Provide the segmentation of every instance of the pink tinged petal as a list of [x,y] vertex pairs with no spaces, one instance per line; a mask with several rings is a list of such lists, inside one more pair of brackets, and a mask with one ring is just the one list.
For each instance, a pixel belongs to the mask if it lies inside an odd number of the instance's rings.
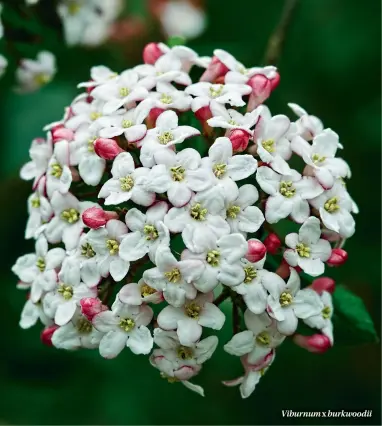
[[220,238],[217,242],[220,252],[221,256],[230,264],[235,262],[239,260],[244,257],[247,251],[248,247],[247,242],[241,234],[229,234],[231,235],[226,235]]
[[284,253],[283,257],[290,266],[295,267],[299,264],[299,260],[300,258],[298,254],[297,254],[295,250],[287,249]]
[[244,399],[249,397],[254,391],[256,386],[259,382],[261,378],[261,373],[257,371],[250,371],[244,378],[242,384],[240,385],[240,389],[241,397]]
[[292,210],[290,214],[292,219],[296,222],[298,223],[302,223],[306,221],[309,217],[310,212],[310,208],[309,205],[307,201],[300,198],[298,198],[293,201],[293,205]]
[[119,355],[120,353],[126,345],[128,335],[122,331],[116,330],[118,331],[112,330],[113,331],[108,331],[106,335],[102,339],[100,343],[99,350],[101,356],[107,359],[112,359]]
[[298,261],[298,265],[305,273],[314,277],[318,276],[324,273],[325,269],[325,266],[323,262],[318,258],[317,259],[299,258]]
[[230,177],[235,181],[241,180],[253,175],[257,168],[257,161],[252,155],[244,154],[241,155],[236,155],[232,157],[232,158],[228,160],[227,172]]
[[239,221],[238,228],[240,231],[247,232],[256,232],[261,226],[264,222],[265,219],[261,211],[258,207],[254,206],[248,206],[244,211],[240,213],[239,217]]
[[223,384],[228,387],[233,387],[239,385],[243,382],[244,378],[244,376],[243,376],[235,379],[226,381],[222,381]]
[[146,211],[147,223],[152,224],[154,224],[158,222],[163,220],[169,208],[168,204],[166,202],[162,201],[158,202]]
[[135,261],[144,257],[148,253],[149,249],[147,242],[141,232],[133,232],[128,234],[123,238],[119,248],[119,255],[123,260],[128,261]]
[[175,284],[169,284],[171,285],[167,285],[165,290],[163,291],[163,295],[166,301],[171,305],[175,307],[180,307],[185,304],[186,296],[186,292],[183,288],[179,287]]
[[320,220],[317,218],[312,216],[307,219],[301,227],[299,231],[299,238],[302,243],[310,245],[315,244],[319,241],[321,234],[320,224]]
[[270,224],[276,223],[280,220],[287,217],[292,211],[293,207],[293,202],[285,197],[278,193],[277,194],[269,197],[266,202],[265,218]]
[[204,304],[204,305],[198,320],[198,322],[201,326],[211,328],[215,330],[219,330],[223,327],[225,320],[225,316],[223,312],[216,306],[212,303],[208,302]]
[[202,387],[198,385],[192,384],[191,382],[184,380],[181,383],[187,388],[192,391],[204,397],[204,391]]
[[141,326],[135,328],[129,333],[129,337],[127,343],[127,345],[131,350],[134,354],[148,354],[151,352],[153,345],[153,338],[151,334],[149,329],[145,326],[141,325]]
[[320,184],[326,189],[328,189],[332,188],[335,182],[335,180],[331,172],[327,169],[323,167],[322,167],[314,169],[314,173],[315,175]]
[[75,312],[76,308],[76,303],[73,301],[66,301],[68,302],[61,303],[57,308],[57,310],[55,314],[55,323],[60,326],[62,326],[68,323],[72,318]]
[[112,311],[103,311],[93,317],[92,323],[93,325],[97,330],[101,332],[106,333],[112,330],[117,330],[118,324],[118,320]]
[[293,303],[293,309],[295,314],[298,318],[305,319],[318,314],[321,312],[323,305],[317,293],[313,289],[308,288],[299,291],[294,298]]
[[218,275],[218,279],[221,283],[230,287],[236,286],[240,284],[244,281],[245,277],[244,271],[241,265],[237,264],[229,264],[223,260],[221,263],[220,271]]
[[147,207],[154,203],[156,197],[154,192],[150,192],[145,190],[142,186],[135,185],[132,191],[132,193],[131,197],[132,201],[139,205]]
[[178,321],[186,318],[185,314],[183,309],[176,308],[172,306],[165,306],[159,314],[157,320],[159,326],[164,330],[173,330],[177,329],[178,325]]
[[120,258],[115,258],[117,259],[112,260],[110,264],[110,274],[115,281],[121,281],[127,274],[129,270],[130,266],[130,262],[124,260]]
[[140,289],[141,288],[137,285],[139,284],[131,283],[122,287],[118,294],[118,297],[121,302],[132,305],[141,305],[142,303],[142,299]]
[[224,346],[224,350],[228,353],[235,356],[242,356],[252,351],[254,347],[254,336],[252,331],[247,330],[242,332],[235,334],[229,342]]
[[151,321],[153,317],[153,311],[150,306],[144,304],[139,307],[139,312],[135,318],[136,325],[139,326],[144,325],[142,326],[147,326]]
[[198,324],[198,320],[190,318],[185,318],[178,321],[177,335],[181,344],[187,346],[193,346],[194,343],[200,339],[202,332],[202,326]]
[[248,363],[253,364],[257,364],[265,358],[270,352],[271,351],[269,347],[261,346],[255,346],[254,350],[250,352],[247,359]]

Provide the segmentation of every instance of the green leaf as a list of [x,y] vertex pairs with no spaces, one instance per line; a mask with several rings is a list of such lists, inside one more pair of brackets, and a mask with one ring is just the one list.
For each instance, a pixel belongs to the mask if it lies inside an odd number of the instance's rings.
[[367,343],[375,343],[380,342],[372,320],[361,298],[357,296],[342,285],[338,285],[333,295],[334,313],[333,320],[335,337],[334,335],[334,341],[339,344],[352,345]]
[[172,47],[180,45],[184,45],[186,44],[186,40],[184,37],[178,36],[172,36],[174,37],[170,37],[167,41],[167,45],[170,47]]

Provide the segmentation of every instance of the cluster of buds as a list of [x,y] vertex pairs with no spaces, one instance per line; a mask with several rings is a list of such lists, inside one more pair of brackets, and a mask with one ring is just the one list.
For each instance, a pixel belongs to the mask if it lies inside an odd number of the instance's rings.
[[[218,341],[217,335],[204,337],[204,327],[219,331],[227,317],[219,306],[225,299],[233,304],[234,337],[223,348],[230,354],[240,357],[245,370],[244,376],[224,384],[239,385],[243,397],[248,397],[275,357],[276,348],[288,337],[311,352],[322,352],[333,345],[331,294],[334,290],[334,280],[322,276],[326,265],[337,266],[347,259],[342,243],[356,230],[352,215],[358,209],[345,188],[344,179],[350,176],[349,166],[335,154],[341,147],[337,134],[295,104],[289,105],[299,118],[293,123],[284,115],[273,116],[263,103],[280,80],[277,70],[273,66],[246,68],[226,51],[216,50],[212,58],[198,56],[196,52],[184,46],[169,47],[152,43],[144,49],[144,64],[117,74],[103,66],[92,68],[90,81],[79,84],[86,90],[69,105],[62,120],[46,127],[47,138],[34,140],[30,149],[31,160],[21,169],[21,178],[33,181],[33,191],[28,200],[29,217],[25,236],[36,240],[36,252],[19,257],[12,270],[20,279],[18,287],[30,292],[21,316],[20,327],[29,328],[39,320],[45,325],[42,340],[60,349],[96,348],[105,359],[115,358],[126,347],[135,354],[149,355],[150,363],[170,382],[178,382],[203,395],[203,388],[190,382],[215,351]],[[297,231],[284,236],[278,235],[273,225],[283,220]],[[312,328],[312,337],[296,334],[299,319]],[[289,159],[297,155],[305,165],[300,172],[290,167]],[[200,78],[196,83],[191,80],[190,69]]]

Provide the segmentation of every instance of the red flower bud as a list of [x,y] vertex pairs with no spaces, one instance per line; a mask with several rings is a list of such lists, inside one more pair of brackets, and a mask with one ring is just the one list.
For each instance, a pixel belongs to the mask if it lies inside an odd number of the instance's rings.
[[82,215],[82,219],[85,225],[92,229],[97,229],[105,225],[109,220],[114,219],[118,219],[118,213],[110,211],[105,211],[99,207],[92,207],[85,210]]
[[155,127],[157,118],[166,110],[159,108],[152,108],[147,118],[147,127],[149,128],[153,128]]
[[52,137],[53,143],[59,142],[59,141],[63,140],[72,141],[74,138],[74,132],[70,129],[68,129],[62,126],[57,126],[51,130]]
[[229,70],[229,68],[224,65],[218,58],[214,56],[211,62],[204,73],[203,74],[200,79],[201,82],[212,82],[216,80],[218,78],[225,75]]
[[41,332],[40,338],[43,344],[47,345],[48,346],[52,346],[52,337],[54,333],[59,327],[60,326],[54,325],[47,327]]
[[271,84],[272,91],[277,87],[280,81],[280,75],[277,71],[275,77],[270,80]]
[[244,151],[247,147],[249,142],[250,134],[244,130],[240,129],[234,129],[229,132],[228,137],[230,140],[232,144],[233,150],[236,152],[240,152]]
[[94,143],[94,148],[97,155],[102,158],[108,160],[112,160],[119,154],[124,151],[117,143],[114,139],[98,138]]
[[156,63],[156,62],[163,54],[162,50],[159,47],[157,43],[150,43],[145,46],[145,47],[143,51],[143,59],[146,64],[150,64],[152,65]]
[[348,257],[348,255],[346,251],[342,249],[338,248],[336,248],[332,249],[332,250],[330,258],[326,261],[329,266],[340,266],[345,263]]
[[334,292],[335,288],[335,282],[332,278],[326,277],[322,277],[314,280],[311,286],[311,288],[319,294],[320,294],[324,291],[326,291],[332,294]]
[[281,246],[281,242],[278,236],[274,233],[271,233],[265,238],[264,243],[268,253],[275,255],[277,253]]
[[324,353],[332,346],[330,340],[326,335],[322,334],[316,334],[309,336],[305,336],[298,334],[293,335],[293,340],[295,344],[311,352],[316,353]]
[[212,113],[209,106],[208,105],[198,109],[195,113],[195,115],[197,119],[203,122],[208,120],[208,119],[212,118]]
[[248,80],[247,85],[252,86],[252,92],[249,99],[248,104],[248,111],[252,111],[258,106],[264,102],[270,96],[272,89],[271,81],[268,78],[261,74],[256,74]]
[[80,300],[81,310],[83,315],[90,321],[92,321],[93,317],[101,312],[108,310],[107,306],[103,305],[101,300],[97,298],[84,298]]
[[267,251],[266,247],[265,246],[260,240],[256,239],[251,239],[247,241],[248,245],[248,250],[246,256],[245,256],[247,260],[254,263],[259,261],[259,260],[263,259]]

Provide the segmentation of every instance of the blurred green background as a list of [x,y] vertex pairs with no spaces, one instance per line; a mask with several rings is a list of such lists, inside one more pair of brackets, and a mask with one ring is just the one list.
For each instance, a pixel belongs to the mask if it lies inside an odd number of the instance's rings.
[[[96,351],[67,353],[40,345],[38,326],[28,331],[18,329],[18,320],[26,295],[15,289],[16,279],[9,270],[18,256],[33,250],[33,243],[24,241],[23,236],[27,216],[26,203],[31,184],[19,181],[18,170],[28,159],[28,149],[32,138],[43,135],[42,126],[61,118],[64,108],[76,94],[75,83],[88,80],[90,65],[104,64],[119,71],[140,61],[140,51],[151,36],[152,31],[127,45],[114,45],[90,51],[79,48],[69,49],[48,36],[58,58],[58,74],[54,81],[38,93],[22,96],[12,93],[12,72],[1,81],[0,126],[1,143],[0,168],[0,192],[2,201],[0,212],[2,304],[0,311],[2,330],[0,358],[0,424],[325,424],[381,424],[380,345],[374,344],[352,347],[338,345],[324,355],[311,354],[287,341],[278,351],[275,363],[249,400],[241,400],[237,388],[224,388],[220,380],[237,377],[242,372],[239,360],[224,353],[221,348],[193,381],[205,387],[206,398],[199,397],[179,384],[170,385],[159,377],[158,371],[150,367],[147,358],[134,356],[126,350],[116,360],[103,360]],[[380,124],[380,2],[376,0],[360,2],[345,0],[302,0],[295,15],[279,65],[281,82],[268,104],[274,114],[288,113],[287,102],[298,103],[339,133],[344,147],[343,156],[350,164],[354,175],[347,186],[360,208],[356,234],[346,245],[349,255],[349,262],[339,270],[330,270],[333,276],[363,298],[380,334],[381,298],[380,201]],[[235,0],[206,0],[209,27],[203,36],[188,44],[202,54],[211,54],[214,48],[225,48],[247,65],[261,64],[267,41],[280,16],[284,1]],[[302,411],[343,410],[373,410],[372,419],[283,419],[280,411],[287,409]],[[145,1],[138,0],[127,5],[145,19]],[[221,346],[230,338],[231,326],[229,319],[220,335]],[[39,49],[31,44],[33,55]]]

